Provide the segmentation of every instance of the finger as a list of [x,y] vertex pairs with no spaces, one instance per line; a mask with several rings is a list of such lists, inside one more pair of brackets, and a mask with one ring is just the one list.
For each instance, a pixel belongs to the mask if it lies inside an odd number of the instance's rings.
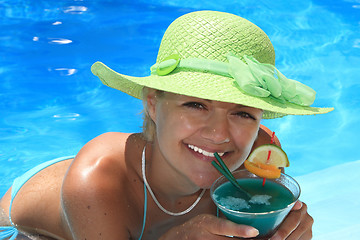
[[210,215],[203,215],[205,216],[200,216],[202,217],[201,221],[206,230],[213,234],[225,236],[229,236],[244,237],[248,238],[257,236],[259,233],[257,229],[253,227],[246,225],[237,224],[233,222],[226,219],[220,218]]
[[292,209],[293,210],[298,210],[302,208],[303,204],[299,199],[294,205]]
[[303,234],[299,240],[311,240],[313,237],[312,231],[307,231],[307,232]]
[[287,239],[288,240],[296,240],[301,239],[308,240],[312,238],[312,226],[314,221],[312,217],[310,215],[306,214],[301,222],[297,228],[291,233]]
[[293,236],[292,234],[287,238],[285,239],[288,240],[311,240],[313,236],[312,233],[312,231],[308,231],[304,233],[300,236]]
[[[282,223],[277,231],[270,240],[275,240],[286,239],[300,224],[304,215],[307,213],[307,207],[305,203],[302,203],[302,205],[301,209],[296,210],[292,210],[285,219],[283,223]],[[297,232],[298,236],[300,237],[303,233]]]

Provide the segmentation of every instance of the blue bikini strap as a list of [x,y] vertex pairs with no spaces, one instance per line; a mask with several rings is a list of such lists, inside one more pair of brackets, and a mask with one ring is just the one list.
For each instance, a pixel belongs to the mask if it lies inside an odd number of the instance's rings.
[[142,230],[140,235],[139,240],[141,240],[142,236],[143,236],[146,222],[147,205],[147,189],[144,181],[144,207],[143,222]]
[[63,157],[57,158],[53,160],[45,162],[31,169],[19,177],[14,180],[12,187],[11,193],[11,197],[9,209],[9,219],[12,226],[10,226],[0,227],[0,240],[7,239],[11,240],[15,240],[19,232],[12,220],[11,217],[11,212],[13,201],[15,197],[23,185],[33,176],[40,171],[58,162],[73,158],[75,157],[73,156],[65,156],[67,157]]
[[14,225],[14,224],[11,220],[11,209],[14,199],[16,195],[19,191],[22,186],[32,177],[37,173],[46,168],[56,163],[67,160],[68,159],[74,158],[74,156],[65,156],[67,157],[62,157],[58,158],[42,163],[39,165],[31,169],[19,177],[15,179],[11,188],[11,198],[9,212],[9,218],[12,225]]
[[17,238],[18,232],[18,231],[16,227],[14,226],[6,226],[4,227],[0,227],[0,240],[1,240],[9,238],[8,240],[15,240],[16,236]]
[[[15,197],[20,189],[30,178],[43,169],[56,163],[65,160],[73,158],[75,156],[70,156],[66,157],[63,157],[52,160],[41,164],[26,172],[26,173],[19,177],[14,180],[11,193],[11,200],[9,210],[9,218],[12,225],[13,226],[0,227],[0,239],[4,239],[11,236],[12,237],[8,240],[14,240],[18,234],[18,231],[15,225],[12,221],[11,216],[11,209],[13,201]],[[142,237],[144,233],[146,223],[147,205],[147,189],[145,183],[144,184],[144,206],[143,223],[142,230],[140,235],[139,240],[141,240]]]
[[14,223],[12,222],[11,215],[11,210],[13,202],[14,199],[17,194],[23,185],[32,177],[37,173],[46,168],[56,163],[69,159],[74,158],[74,156],[67,156],[63,157],[57,158],[43,163],[29,170],[25,173],[19,177],[14,180],[12,187],[11,194],[11,198],[9,210],[9,218],[12,225],[14,226]]

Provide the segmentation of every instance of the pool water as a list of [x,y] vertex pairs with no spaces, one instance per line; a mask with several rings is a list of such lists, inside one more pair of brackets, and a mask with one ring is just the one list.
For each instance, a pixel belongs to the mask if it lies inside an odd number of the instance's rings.
[[302,186],[303,199],[309,206],[309,211],[315,218],[314,239],[353,239],[360,236],[360,220],[350,217],[351,209],[360,209],[359,204],[349,198],[359,193],[356,181],[360,176],[360,156],[358,138],[360,131],[360,83],[358,79],[360,74],[360,0],[315,0],[291,1],[269,0],[249,1],[223,0],[220,5],[218,1],[176,0],[119,1],[111,0],[104,1],[68,0],[50,1],[0,0],[0,196],[10,187],[13,179],[30,168],[44,161],[61,156],[76,154],[86,142],[104,132],[113,131],[133,132],[142,130],[142,102],[105,86],[90,71],[91,64],[99,60],[121,73],[136,76],[145,76],[149,74],[149,67],[155,63],[157,50],[166,27],[177,17],[194,10],[216,10],[234,13],[250,20],[262,28],[269,36],[275,47],[277,68],[288,77],[299,80],[315,89],[318,93],[314,106],[335,107],[335,111],[324,115],[300,117],[290,116],[275,120],[264,120],[263,124],[275,131],[289,157],[291,164],[286,173],[298,178]]

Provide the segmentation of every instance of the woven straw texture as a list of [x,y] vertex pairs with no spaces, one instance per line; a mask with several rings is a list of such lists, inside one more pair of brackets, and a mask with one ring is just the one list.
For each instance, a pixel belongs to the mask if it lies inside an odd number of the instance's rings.
[[[246,55],[255,57],[259,62],[275,64],[275,53],[272,45],[266,34],[254,24],[238,16],[226,13],[210,11],[202,11],[186,14],[177,19],[169,26],[164,35],[158,53],[157,62],[160,62],[172,54],[178,54],[181,59],[190,58],[198,58],[215,60],[227,62],[226,55],[230,52],[240,57]],[[203,72],[185,71],[174,70],[171,74],[164,76],[153,75],[146,77],[136,77],[128,76],[117,73],[98,61],[92,67],[92,71],[106,85],[124,92],[141,100],[142,88],[145,86],[174,93],[206,99],[235,103],[262,109],[264,110],[263,118],[275,118],[287,115],[305,115],[326,113],[334,108],[323,108],[305,107],[276,99],[272,97],[261,98],[248,95],[239,89],[234,79],[218,75]]]
[[248,55],[253,56],[259,61],[265,63],[275,64],[275,53],[272,45],[266,34],[259,28],[247,20],[231,14],[218,12],[204,11],[185,15],[179,18],[171,24],[165,33],[161,43],[158,55],[157,62],[161,61],[168,56],[175,53],[179,54],[181,59],[188,58],[202,58],[227,62],[226,56],[230,51],[238,56]]

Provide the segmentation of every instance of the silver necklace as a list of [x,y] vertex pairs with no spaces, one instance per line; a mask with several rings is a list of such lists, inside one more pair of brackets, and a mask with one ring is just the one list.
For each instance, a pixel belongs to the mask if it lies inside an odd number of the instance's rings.
[[184,215],[191,211],[199,202],[204,194],[206,190],[207,189],[203,189],[199,196],[193,204],[187,209],[181,212],[174,213],[167,210],[161,205],[155,196],[150,186],[147,181],[145,171],[145,152],[146,146],[145,146],[142,153],[142,170],[143,180],[145,184],[149,191],[149,192],[157,206],[164,212],[169,215],[174,216],[179,216]]

